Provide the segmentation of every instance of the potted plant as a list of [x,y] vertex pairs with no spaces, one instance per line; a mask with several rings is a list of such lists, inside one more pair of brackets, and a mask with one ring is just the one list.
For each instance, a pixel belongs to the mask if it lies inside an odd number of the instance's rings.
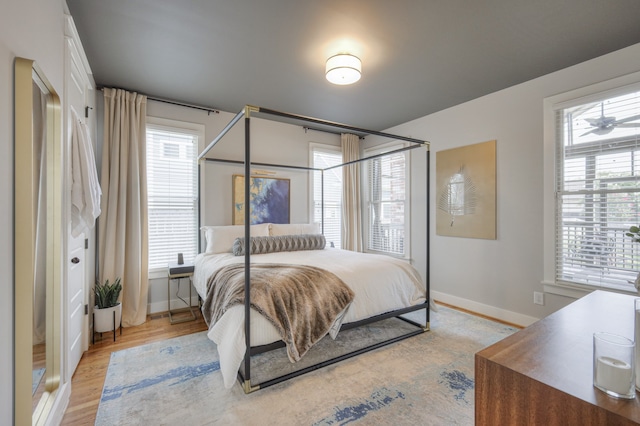
[[[118,300],[122,288],[120,276],[111,283],[107,280],[102,284],[97,282],[94,288],[95,301],[94,314],[94,332],[114,331],[119,327],[121,320],[121,304]],[[114,322],[114,311],[115,313],[115,325]]]
[[[625,235],[631,238],[633,242],[640,243],[640,227],[636,226],[631,226],[628,231]],[[634,283],[634,285],[639,293],[640,291],[640,274],[638,274]]]

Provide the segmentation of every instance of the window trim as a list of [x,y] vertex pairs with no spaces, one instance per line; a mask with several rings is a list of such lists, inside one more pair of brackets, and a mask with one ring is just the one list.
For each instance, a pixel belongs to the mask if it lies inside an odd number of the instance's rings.
[[626,294],[637,294],[636,292],[597,287],[562,281],[556,281],[556,260],[555,256],[556,240],[555,220],[557,212],[556,195],[557,178],[556,173],[556,151],[557,147],[556,130],[556,111],[576,105],[600,100],[640,89],[640,71],[630,74],[553,96],[543,99],[543,279],[542,283],[545,292],[574,298],[578,298],[597,289]]
[[[315,142],[309,142],[309,167],[314,167],[314,150],[329,152],[339,154],[342,160],[342,150],[340,146],[321,143]],[[315,209],[314,190],[314,175],[315,171],[311,169],[309,179],[309,194],[308,198],[309,206],[309,221],[313,223],[315,219],[314,214]]]
[[[172,131],[176,131],[197,136],[198,140],[198,145],[196,149],[196,156],[203,150],[205,143],[205,126],[202,124],[151,116],[146,116],[146,125],[163,130]],[[203,203],[206,196],[204,174],[200,172],[200,181],[198,182],[197,203],[200,206],[207,205]],[[166,278],[168,270],[164,267],[157,268],[149,268],[148,272],[149,280],[153,279]],[[202,219],[203,213],[200,208],[199,214],[197,228]],[[200,166],[196,165],[196,172]],[[145,135],[147,129],[145,127]]]
[[[363,234],[363,249],[365,253],[381,254],[409,261],[411,258],[411,151],[404,151],[405,159],[405,209],[404,213],[405,219],[405,226],[404,231],[405,235],[404,248],[404,255],[399,255],[382,251],[370,250],[368,242],[370,222],[369,219],[368,208],[370,201],[370,190],[368,178],[368,171],[369,161],[363,162],[366,166],[361,168],[361,180],[363,188],[362,212]],[[408,147],[410,144],[406,142],[394,141],[389,141],[363,150],[363,156],[364,158],[386,152]]]

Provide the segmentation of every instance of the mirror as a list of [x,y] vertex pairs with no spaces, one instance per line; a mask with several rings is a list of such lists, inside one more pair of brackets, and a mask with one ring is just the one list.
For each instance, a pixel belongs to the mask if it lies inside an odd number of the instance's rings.
[[60,341],[62,250],[62,219],[61,114],[59,97],[45,76],[34,61],[16,57],[14,83],[14,117],[15,121],[14,170],[14,233],[15,315],[14,319],[15,379],[14,389],[15,407],[15,424],[40,424],[45,422],[56,395],[60,382]]

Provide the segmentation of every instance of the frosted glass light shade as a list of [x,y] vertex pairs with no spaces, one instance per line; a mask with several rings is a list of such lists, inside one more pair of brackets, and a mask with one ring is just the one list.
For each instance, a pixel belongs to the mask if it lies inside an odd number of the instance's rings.
[[347,85],[357,82],[361,76],[361,60],[355,56],[348,54],[339,54],[329,58],[326,63],[326,77],[329,82],[339,85]]

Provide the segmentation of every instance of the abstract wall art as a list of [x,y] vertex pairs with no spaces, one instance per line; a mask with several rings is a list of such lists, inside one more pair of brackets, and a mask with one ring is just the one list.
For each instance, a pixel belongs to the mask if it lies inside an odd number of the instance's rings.
[[486,239],[496,239],[496,140],[436,152],[436,231],[437,235]]
[[[290,180],[277,178],[252,176],[250,179],[250,218],[251,224],[272,223],[276,223],[281,224],[290,223]],[[244,217],[246,205],[244,194],[244,175],[233,175],[233,185],[232,189],[233,199],[233,225],[244,225]]]

